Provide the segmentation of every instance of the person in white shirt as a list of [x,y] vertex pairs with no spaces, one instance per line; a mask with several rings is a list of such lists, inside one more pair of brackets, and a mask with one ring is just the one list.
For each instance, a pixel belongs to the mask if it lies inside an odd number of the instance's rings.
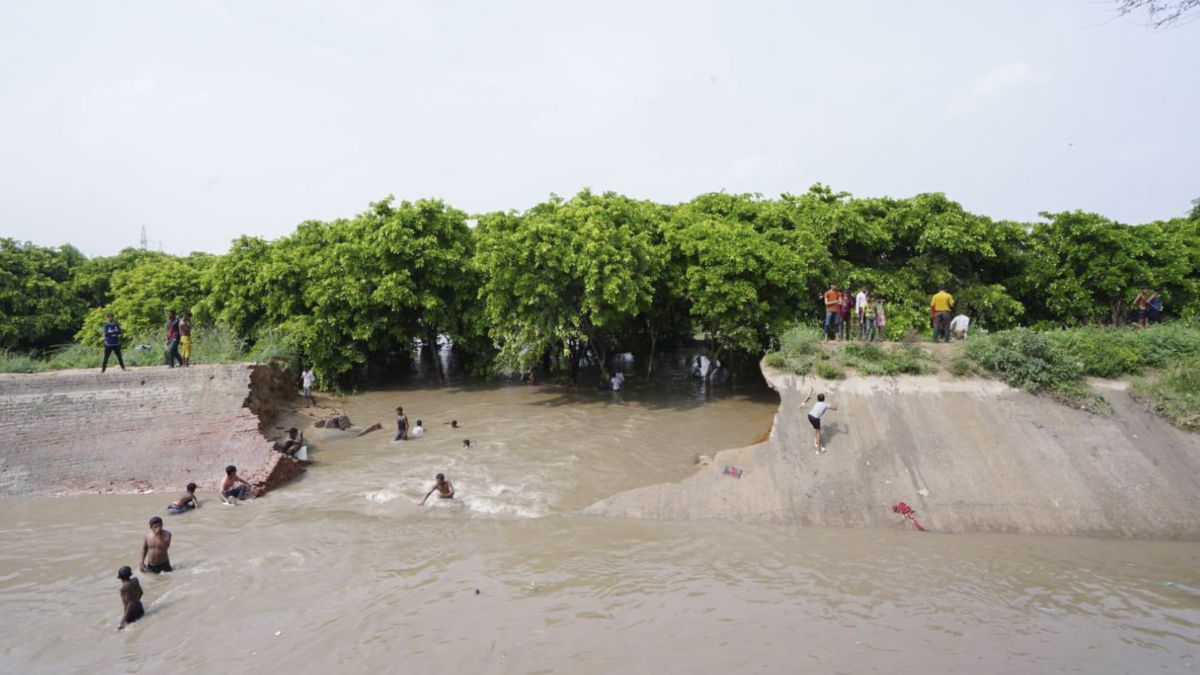
[[612,376],[611,381],[611,388],[614,392],[620,390],[625,378],[622,372],[618,371]]
[[303,395],[310,400],[310,404],[314,406],[316,405],[315,399],[312,395],[312,387],[315,381],[315,376],[310,366],[309,368],[303,371],[302,376]]
[[814,431],[814,446],[818,455],[826,452],[826,448],[821,446],[821,417],[829,410],[837,411],[837,406],[825,403],[825,394],[822,393],[817,395],[817,402],[811,409],[808,414],[808,419]]
[[422,437],[424,433],[423,425],[421,420],[417,420],[415,425],[409,432],[409,440]]
[[967,336],[970,319],[964,314],[959,314],[952,319],[950,323],[950,330],[956,340],[964,340]]
[[867,319],[870,313],[868,311],[868,295],[865,287],[862,287],[855,297],[855,308],[857,313],[858,339],[862,340],[867,338]]

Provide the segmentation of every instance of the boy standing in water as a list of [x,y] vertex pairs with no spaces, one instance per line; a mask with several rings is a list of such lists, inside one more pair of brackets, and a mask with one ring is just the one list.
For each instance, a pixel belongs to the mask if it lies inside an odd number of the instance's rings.
[[137,578],[132,576],[132,571],[130,567],[124,566],[119,569],[117,577],[122,583],[120,590],[120,595],[123,606],[123,614],[118,626],[118,630],[122,630],[128,624],[136,621],[144,616],[144,609],[140,601],[143,595],[143,591]]
[[454,497],[454,488],[450,482],[445,480],[444,474],[438,473],[436,476],[436,483],[421,501],[419,505],[424,505],[427,499],[437,490],[439,498],[444,499],[450,499]]
[[151,572],[156,574],[173,571],[168,555],[168,551],[171,541],[171,533],[163,528],[163,520],[159,517],[155,516],[148,521],[150,530],[144,540],[139,566],[141,572]]
[[394,440],[407,440],[408,436],[408,419],[404,412],[402,407],[396,407],[397,419],[397,431]]
[[821,417],[829,410],[837,411],[837,406],[825,403],[825,394],[822,393],[817,395],[817,402],[808,413],[808,419],[814,431],[814,446],[816,449],[815,454],[823,454],[827,449],[821,446]]

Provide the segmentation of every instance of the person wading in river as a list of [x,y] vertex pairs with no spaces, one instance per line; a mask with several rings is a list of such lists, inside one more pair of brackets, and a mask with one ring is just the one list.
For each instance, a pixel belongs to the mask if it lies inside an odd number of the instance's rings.
[[408,419],[404,412],[402,407],[396,407],[397,421],[397,431],[394,440],[408,440]]
[[148,521],[150,530],[144,539],[139,566],[140,571],[158,574],[164,572],[169,572],[173,571],[168,555],[168,551],[172,538],[171,533],[163,528],[163,520],[159,517],[155,516]]
[[136,621],[144,616],[144,609],[141,602],[143,592],[137,578],[132,576],[132,571],[130,567],[124,566],[119,569],[117,577],[122,583],[120,590],[120,595],[123,606],[123,613],[117,629],[122,631],[128,624]]
[[821,446],[821,417],[829,410],[837,411],[837,406],[825,403],[825,393],[818,394],[816,403],[809,412],[807,417],[814,431],[814,446],[816,449],[815,454],[823,454],[827,449]]
[[424,505],[429,497],[437,490],[439,498],[444,499],[450,499],[454,497],[455,492],[453,486],[450,482],[445,480],[444,474],[438,473],[436,476],[436,483],[425,496],[421,501],[419,505]]

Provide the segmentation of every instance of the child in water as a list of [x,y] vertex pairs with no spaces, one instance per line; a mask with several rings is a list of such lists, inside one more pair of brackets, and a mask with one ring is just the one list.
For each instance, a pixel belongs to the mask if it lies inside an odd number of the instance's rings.
[[437,490],[439,498],[444,499],[450,499],[454,497],[454,490],[453,486],[450,482],[445,480],[444,474],[438,473],[436,476],[436,483],[425,496],[421,501],[419,505],[424,505],[427,499]]

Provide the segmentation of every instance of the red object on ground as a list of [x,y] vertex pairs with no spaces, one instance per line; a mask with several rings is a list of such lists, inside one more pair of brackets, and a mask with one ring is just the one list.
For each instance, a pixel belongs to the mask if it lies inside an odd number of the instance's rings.
[[927,530],[918,523],[915,518],[915,511],[910,506],[903,502],[899,502],[891,507],[893,512],[903,516],[906,520],[910,521],[917,530],[924,532]]
[[744,471],[728,465],[724,467],[723,473],[726,475],[739,479],[740,479]]

